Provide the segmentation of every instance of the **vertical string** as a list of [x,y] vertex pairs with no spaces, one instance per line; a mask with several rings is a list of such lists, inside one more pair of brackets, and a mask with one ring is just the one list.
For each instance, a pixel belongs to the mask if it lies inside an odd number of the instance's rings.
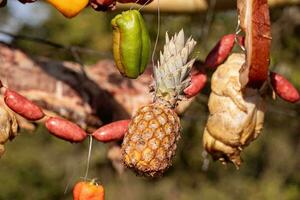
[[[152,64],[154,67],[154,58],[157,47],[158,42],[160,33],[160,23],[161,19],[160,12],[160,0],[157,0],[157,13],[158,11],[157,18],[157,33],[155,42],[153,50],[151,60],[152,60]],[[147,0],[139,9],[138,11],[140,11],[152,0]],[[133,4],[130,8],[131,11],[133,8]],[[140,0],[136,0],[135,3],[136,3]]]
[[[139,11],[145,7],[150,1],[151,0],[147,0],[139,9]],[[139,1],[140,0],[137,0],[136,3]]]
[[154,62],[154,58],[157,47],[158,42],[160,33],[160,25],[161,21],[160,8],[160,0],[157,0],[157,13],[158,11],[157,16],[157,33],[155,43],[152,54],[152,65],[154,69],[155,64]]
[[202,165],[202,169],[203,171],[207,171],[209,167],[209,164],[210,160],[209,160],[207,151],[204,150],[202,153],[203,162]]
[[87,181],[89,170],[91,156],[92,146],[92,142],[93,140],[92,135],[89,135],[89,147],[88,152],[87,163],[85,175],[84,180]]
[[208,9],[206,13],[204,25],[202,30],[201,31],[201,35],[202,39],[201,42],[205,41],[204,42],[205,47],[207,43],[207,41],[206,43],[208,36],[208,35],[210,31],[211,24],[212,24],[215,13],[216,1],[218,0],[211,0],[209,4],[209,5]]
[[238,44],[238,45],[242,50],[244,52],[247,50],[241,45],[240,44],[238,41],[238,35],[239,35],[241,31],[240,24],[240,16],[238,16],[237,27],[236,25],[235,36],[235,43]]
[[[139,0],[136,0],[132,6],[131,5],[130,9],[131,11],[134,7],[134,4],[137,4]],[[146,3],[147,3],[147,2],[146,1]]]

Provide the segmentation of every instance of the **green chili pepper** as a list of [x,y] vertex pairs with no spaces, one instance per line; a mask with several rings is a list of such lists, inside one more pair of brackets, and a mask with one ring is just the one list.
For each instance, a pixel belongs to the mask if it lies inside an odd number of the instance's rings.
[[150,56],[150,38],[144,21],[139,11],[135,10],[130,10],[118,15],[112,20],[113,34],[113,49],[114,59],[117,67],[122,74],[127,77],[132,78],[136,78],[144,72],[149,60]]

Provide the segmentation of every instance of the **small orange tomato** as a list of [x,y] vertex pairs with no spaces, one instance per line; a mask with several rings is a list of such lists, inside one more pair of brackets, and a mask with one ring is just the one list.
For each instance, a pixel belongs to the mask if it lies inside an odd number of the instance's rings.
[[76,184],[73,189],[73,200],[104,200],[104,189],[102,185],[98,185],[93,179],[93,181],[87,182],[83,181],[76,183]]

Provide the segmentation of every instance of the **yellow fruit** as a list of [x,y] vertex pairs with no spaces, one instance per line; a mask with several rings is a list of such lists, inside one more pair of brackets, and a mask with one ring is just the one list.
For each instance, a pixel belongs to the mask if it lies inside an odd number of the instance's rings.
[[66,17],[69,18],[71,18],[75,16],[81,12],[81,10],[82,10],[88,5],[89,1],[90,0],[47,0],[47,2],[51,4],[53,6]]
[[186,43],[184,37],[184,32],[181,31],[170,39],[166,33],[166,42],[163,53],[161,53],[158,65],[154,67],[154,103],[143,107],[139,109],[133,118],[125,135],[122,147],[122,153],[124,164],[135,171],[140,175],[155,177],[159,176],[171,166],[172,162],[172,158],[175,154],[177,144],[176,143],[180,135],[180,122],[179,118],[173,109],[176,107],[178,101],[184,98],[183,91],[190,83],[190,72],[195,60],[188,60],[188,57],[193,50],[196,43],[191,37]]
[[180,120],[173,110],[159,103],[155,103],[140,108],[132,119],[125,137],[123,144],[124,161],[127,166],[134,169],[139,174],[151,176],[157,176],[161,174],[171,165],[171,161],[176,149],[176,142],[179,138],[180,134]]

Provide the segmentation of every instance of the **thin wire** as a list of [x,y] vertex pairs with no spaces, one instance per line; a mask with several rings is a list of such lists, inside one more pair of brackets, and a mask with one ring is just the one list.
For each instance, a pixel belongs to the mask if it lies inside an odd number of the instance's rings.
[[38,43],[44,44],[55,48],[62,49],[69,51],[71,50],[69,49],[75,48],[77,52],[82,52],[90,54],[95,54],[103,56],[110,56],[110,54],[97,51],[97,50],[87,48],[76,46],[68,46],[64,45],[48,40],[40,38],[17,34],[10,33],[2,30],[0,30],[0,33],[6,35],[15,39],[21,40],[25,40]]
[[204,150],[202,153],[203,162],[202,165],[202,171],[207,171],[209,167],[210,160],[209,160],[207,151]]
[[70,185],[75,173],[75,170],[73,166],[73,169],[71,177],[68,179],[67,184],[65,188],[64,193],[65,194],[68,192],[69,188]]
[[208,10],[207,10],[204,26],[205,27],[201,30],[202,42],[203,42],[204,40],[205,44],[207,44],[206,42],[211,25],[214,17],[216,4],[216,0],[211,0],[209,6]]
[[139,11],[145,7],[150,1],[151,0],[147,0],[139,9]]
[[238,15],[238,21],[237,26],[235,32],[235,43],[238,44],[238,45],[242,50],[244,52],[247,50],[238,42],[238,38],[237,37],[240,33],[242,31],[240,25],[240,18]]
[[157,47],[158,42],[160,33],[160,25],[161,21],[160,8],[160,0],[158,0],[157,3],[157,12],[158,10],[157,19],[157,33],[155,43],[152,54],[152,63],[153,69],[155,65],[154,61],[154,58]]
[[90,164],[91,155],[92,147],[92,142],[93,140],[92,135],[89,135],[89,148],[88,152],[87,163],[85,175],[84,180],[86,181],[88,177],[89,170]]
[[138,0],[137,0],[133,3],[135,4],[132,4],[132,6],[130,8],[131,11],[134,7],[136,5],[133,5],[136,4],[140,1]]

